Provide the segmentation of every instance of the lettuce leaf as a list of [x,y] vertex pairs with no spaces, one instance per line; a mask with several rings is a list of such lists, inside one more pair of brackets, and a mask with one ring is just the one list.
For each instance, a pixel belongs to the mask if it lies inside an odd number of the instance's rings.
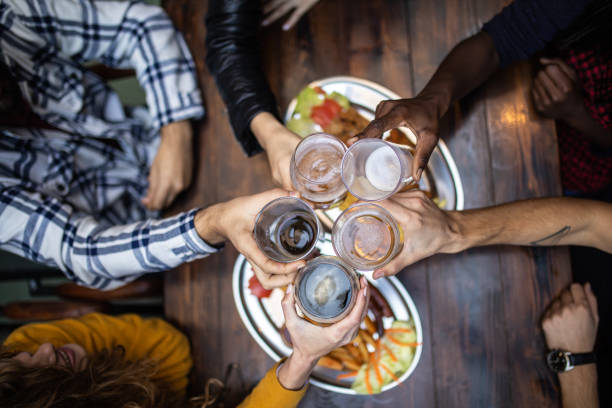
[[334,100],[344,109],[348,109],[350,106],[350,102],[347,97],[335,91],[333,91],[329,97]]
[[287,128],[302,137],[305,137],[313,133],[320,131],[315,122],[308,117],[293,117],[286,124]]
[[298,94],[297,99],[295,110],[293,115],[299,114],[299,118],[310,118],[311,110],[313,106],[317,106],[322,104],[325,98],[325,96],[316,92],[313,88],[307,86]]

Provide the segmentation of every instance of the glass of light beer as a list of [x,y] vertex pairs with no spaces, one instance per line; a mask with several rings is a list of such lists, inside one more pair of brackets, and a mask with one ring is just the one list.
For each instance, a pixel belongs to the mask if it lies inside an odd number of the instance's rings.
[[292,197],[282,197],[272,201],[262,208],[255,220],[254,235],[258,247],[270,258],[278,262],[292,262],[305,258],[314,250],[322,230],[320,222],[311,207],[305,201]]
[[414,182],[411,175],[413,158],[409,152],[380,139],[362,139],[352,145],[347,151],[343,158],[341,168],[341,176],[344,184],[351,194],[363,201],[379,201],[387,198]]
[[350,266],[358,270],[374,270],[383,266],[392,260],[401,250],[403,246],[403,234],[400,226],[389,212],[376,204],[368,203],[359,203],[349,207],[337,218],[332,229],[332,245],[337,255]]
[[300,269],[296,278],[294,295],[298,308],[309,321],[321,325],[329,325],[342,319],[351,311],[356,302],[357,295],[360,288],[358,275],[354,270],[337,257],[329,256],[320,256],[307,262],[305,266]]
[[317,133],[306,137],[297,146],[291,159],[291,177],[293,185],[300,193],[302,198],[310,202],[315,208],[326,209],[341,203],[347,194],[346,188],[342,181],[341,174],[342,157],[346,151],[346,147],[343,142],[334,136],[323,133]]

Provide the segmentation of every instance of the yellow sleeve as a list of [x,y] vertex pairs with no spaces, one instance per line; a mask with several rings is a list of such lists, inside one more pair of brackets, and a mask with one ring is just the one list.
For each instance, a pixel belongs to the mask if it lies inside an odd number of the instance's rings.
[[125,359],[135,361],[149,358],[160,364],[153,379],[167,383],[175,391],[184,392],[188,382],[187,376],[192,366],[189,342],[183,334],[165,321],[157,318],[144,319],[134,314],[115,316],[94,313],[75,319],[67,319],[44,323],[29,324],[16,329],[5,341],[4,345],[10,349],[33,352],[42,344],[48,342],[57,347],[71,343],[79,344],[89,353],[94,353],[103,349],[110,349],[119,345],[125,347]]
[[302,389],[295,391],[289,390],[283,387],[278,380],[277,375],[277,370],[282,361],[272,367],[254,389],[238,407],[241,408],[276,408],[280,407],[287,408],[295,408],[303,397],[307,389],[305,385]]

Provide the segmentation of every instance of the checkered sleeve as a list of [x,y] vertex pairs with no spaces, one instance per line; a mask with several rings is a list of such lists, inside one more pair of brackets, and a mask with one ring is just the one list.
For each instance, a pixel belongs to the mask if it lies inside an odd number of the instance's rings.
[[111,226],[101,225],[93,216],[76,214],[71,207],[55,198],[27,191],[19,185],[4,186],[0,185],[0,248],[17,254],[37,262],[60,268],[68,278],[82,285],[104,290],[116,288],[146,273],[165,271],[184,263],[200,258],[217,251],[200,238],[194,224],[195,210],[160,220],[148,220],[127,225]]
[[147,104],[156,128],[172,122],[203,116],[202,98],[197,84],[195,64],[184,40],[162,8],[135,1],[53,0],[37,1],[3,0],[9,3],[22,22],[38,35],[43,37],[52,49],[56,48],[77,62],[98,61],[113,68],[131,68],[135,70],[139,82],[145,91]]

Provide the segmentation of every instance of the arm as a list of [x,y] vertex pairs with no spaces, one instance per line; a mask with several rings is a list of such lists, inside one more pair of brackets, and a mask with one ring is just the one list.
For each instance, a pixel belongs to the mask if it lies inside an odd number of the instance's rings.
[[327,327],[316,326],[299,317],[295,311],[294,288],[292,284],[288,285],[282,304],[283,311],[293,347],[293,351],[287,360],[283,362],[280,368],[274,367],[243,402],[240,407],[244,408],[277,407],[296,407],[306,390],[306,383],[319,358],[327,354],[332,350],[351,341],[355,336],[361,322],[365,316],[369,299],[366,280],[362,277],[360,282],[361,288],[357,295],[358,299],[352,311],[341,321]]
[[25,190],[19,184],[14,186],[0,186],[0,221],[3,226],[0,230],[0,246],[4,249],[37,262],[60,268],[68,278],[80,284],[99,289],[110,290],[134,279],[143,274],[168,270],[186,262],[203,257],[218,250],[202,240],[194,223],[197,210],[160,220],[148,220],[131,224],[111,226],[100,222],[92,216],[76,213],[71,206],[60,201],[56,198]]
[[[91,1],[87,0],[59,0],[36,2],[7,0],[8,7],[5,11],[14,13],[15,20],[11,20],[10,35],[16,38],[3,44],[5,53],[11,61],[9,65],[22,65],[13,72],[26,72],[27,88],[25,93],[36,93],[38,97],[28,99],[41,100],[48,104],[58,103],[62,109],[70,109],[70,105],[75,105],[75,98],[83,98],[82,92],[88,92],[81,68],[73,66],[61,57],[65,55],[79,62],[97,60],[110,67],[123,68],[133,68],[141,85],[145,89],[147,104],[153,120],[153,127],[160,128],[168,123],[201,116],[203,112],[200,93],[197,84],[193,60],[181,35],[161,8],[135,2]],[[35,56],[49,48],[59,50],[61,54],[46,61],[37,61]],[[74,27],[84,27],[86,23],[90,30],[87,36]],[[54,102],[53,98],[64,98],[67,93],[73,97],[69,100]],[[55,65],[63,65],[63,72],[56,72]],[[23,52],[31,53],[32,58],[23,58]],[[11,46],[15,41],[26,46]],[[79,86],[84,87],[78,92],[74,92]],[[49,99],[49,93],[57,94]],[[67,78],[56,78],[65,74]],[[55,78],[49,83],[51,75]]]
[[442,62],[423,90],[415,98],[386,101],[381,102],[377,108],[374,121],[361,133],[349,141],[350,144],[360,138],[369,137],[380,137],[384,131],[398,127],[407,127],[412,129],[417,137],[417,142],[412,172],[414,179],[419,179],[438,140],[438,121],[446,112],[451,104],[485,82],[496,69],[517,60],[527,58],[547,44],[558,31],[568,26],[574,18],[578,16],[589,0],[576,1],[572,0],[553,1],[545,0],[517,0],[484,25],[482,31],[458,44]]
[[[558,349],[575,353],[592,352],[594,347],[599,319],[596,298],[593,293],[590,284],[582,285],[574,283],[549,305],[542,320],[542,327],[548,349]],[[561,390],[562,404],[564,408],[598,408],[597,372],[595,364],[578,365],[572,370],[558,374]]]
[[206,63],[217,84],[220,93],[228,109],[230,121],[235,136],[249,157],[263,150],[267,153],[272,175],[277,184],[286,189],[292,189],[289,171],[290,158],[300,138],[284,127],[280,119],[275,100],[261,67],[257,34],[261,17],[261,7],[259,2],[246,0],[232,1],[212,0],[210,4],[206,20],[207,30],[207,50]]
[[404,246],[400,254],[386,266],[375,273],[375,277],[395,274],[404,267],[436,253],[456,253],[472,247],[500,244],[540,246],[569,245],[581,245],[595,247],[607,252],[612,252],[612,204],[595,201],[562,197],[524,200],[481,209],[462,211],[442,211],[419,190],[395,195],[392,199],[379,203],[391,212],[403,229],[405,239]]

